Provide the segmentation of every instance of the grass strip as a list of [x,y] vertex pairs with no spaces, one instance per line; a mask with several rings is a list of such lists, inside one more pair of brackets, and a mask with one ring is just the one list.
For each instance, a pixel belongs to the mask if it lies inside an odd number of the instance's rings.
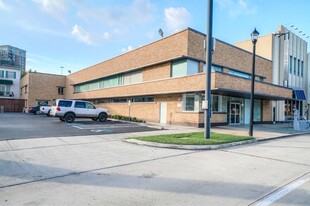
[[153,136],[133,137],[128,139],[133,139],[150,142],[161,143],[166,144],[187,145],[214,145],[242,141],[255,139],[253,137],[247,136],[238,136],[226,134],[212,133],[211,131],[211,138],[209,139],[205,139],[204,137],[204,133],[202,132],[195,132],[195,133],[173,134],[161,135]]

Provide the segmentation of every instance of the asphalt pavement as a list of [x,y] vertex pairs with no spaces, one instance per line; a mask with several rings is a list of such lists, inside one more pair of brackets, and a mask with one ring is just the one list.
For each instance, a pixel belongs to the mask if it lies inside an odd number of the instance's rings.
[[93,121],[90,119],[78,119],[73,123],[70,124],[60,121],[59,118],[51,117],[44,115],[39,115],[20,113],[0,113],[0,140],[26,139],[33,138],[61,137],[81,136],[94,135],[114,134],[119,133],[131,133],[147,131],[154,131],[158,129],[127,122],[126,123],[118,121],[109,121],[107,122]]

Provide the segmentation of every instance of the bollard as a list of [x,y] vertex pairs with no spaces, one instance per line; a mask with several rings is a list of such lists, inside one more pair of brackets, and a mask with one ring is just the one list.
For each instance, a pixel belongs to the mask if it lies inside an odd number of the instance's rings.
[[0,113],[4,113],[4,106],[0,106]]

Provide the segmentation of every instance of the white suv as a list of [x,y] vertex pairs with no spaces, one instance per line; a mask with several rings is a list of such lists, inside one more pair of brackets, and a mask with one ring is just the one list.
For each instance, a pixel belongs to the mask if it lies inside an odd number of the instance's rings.
[[104,108],[97,108],[91,103],[87,101],[75,100],[58,99],[56,100],[55,100],[51,109],[50,115],[53,116],[58,117],[62,121],[67,121],[65,122],[70,123],[74,122],[75,118],[90,118],[95,121],[99,120],[99,121],[103,122],[107,121],[108,115],[108,109]]

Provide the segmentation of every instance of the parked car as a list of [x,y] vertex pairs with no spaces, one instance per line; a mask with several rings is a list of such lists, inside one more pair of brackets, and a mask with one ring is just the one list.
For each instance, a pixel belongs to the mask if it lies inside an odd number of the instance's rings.
[[30,112],[28,113],[32,113],[36,115],[40,114],[40,106],[33,106],[35,107],[30,107],[28,111]]
[[48,116],[50,116],[51,106],[40,106],[40,112]]
[[96,108],[92,103],[87,101],[75,100],[57,99],[52,105],[50,115],[53,116],[58,117],[62,121],[67,121],[65,122],[70,123],[74,122],[75,118],[90,118],[95,121],[99,120],[99,121],[103,122],[107,121],[108,115],[108,109],[104,108]]

